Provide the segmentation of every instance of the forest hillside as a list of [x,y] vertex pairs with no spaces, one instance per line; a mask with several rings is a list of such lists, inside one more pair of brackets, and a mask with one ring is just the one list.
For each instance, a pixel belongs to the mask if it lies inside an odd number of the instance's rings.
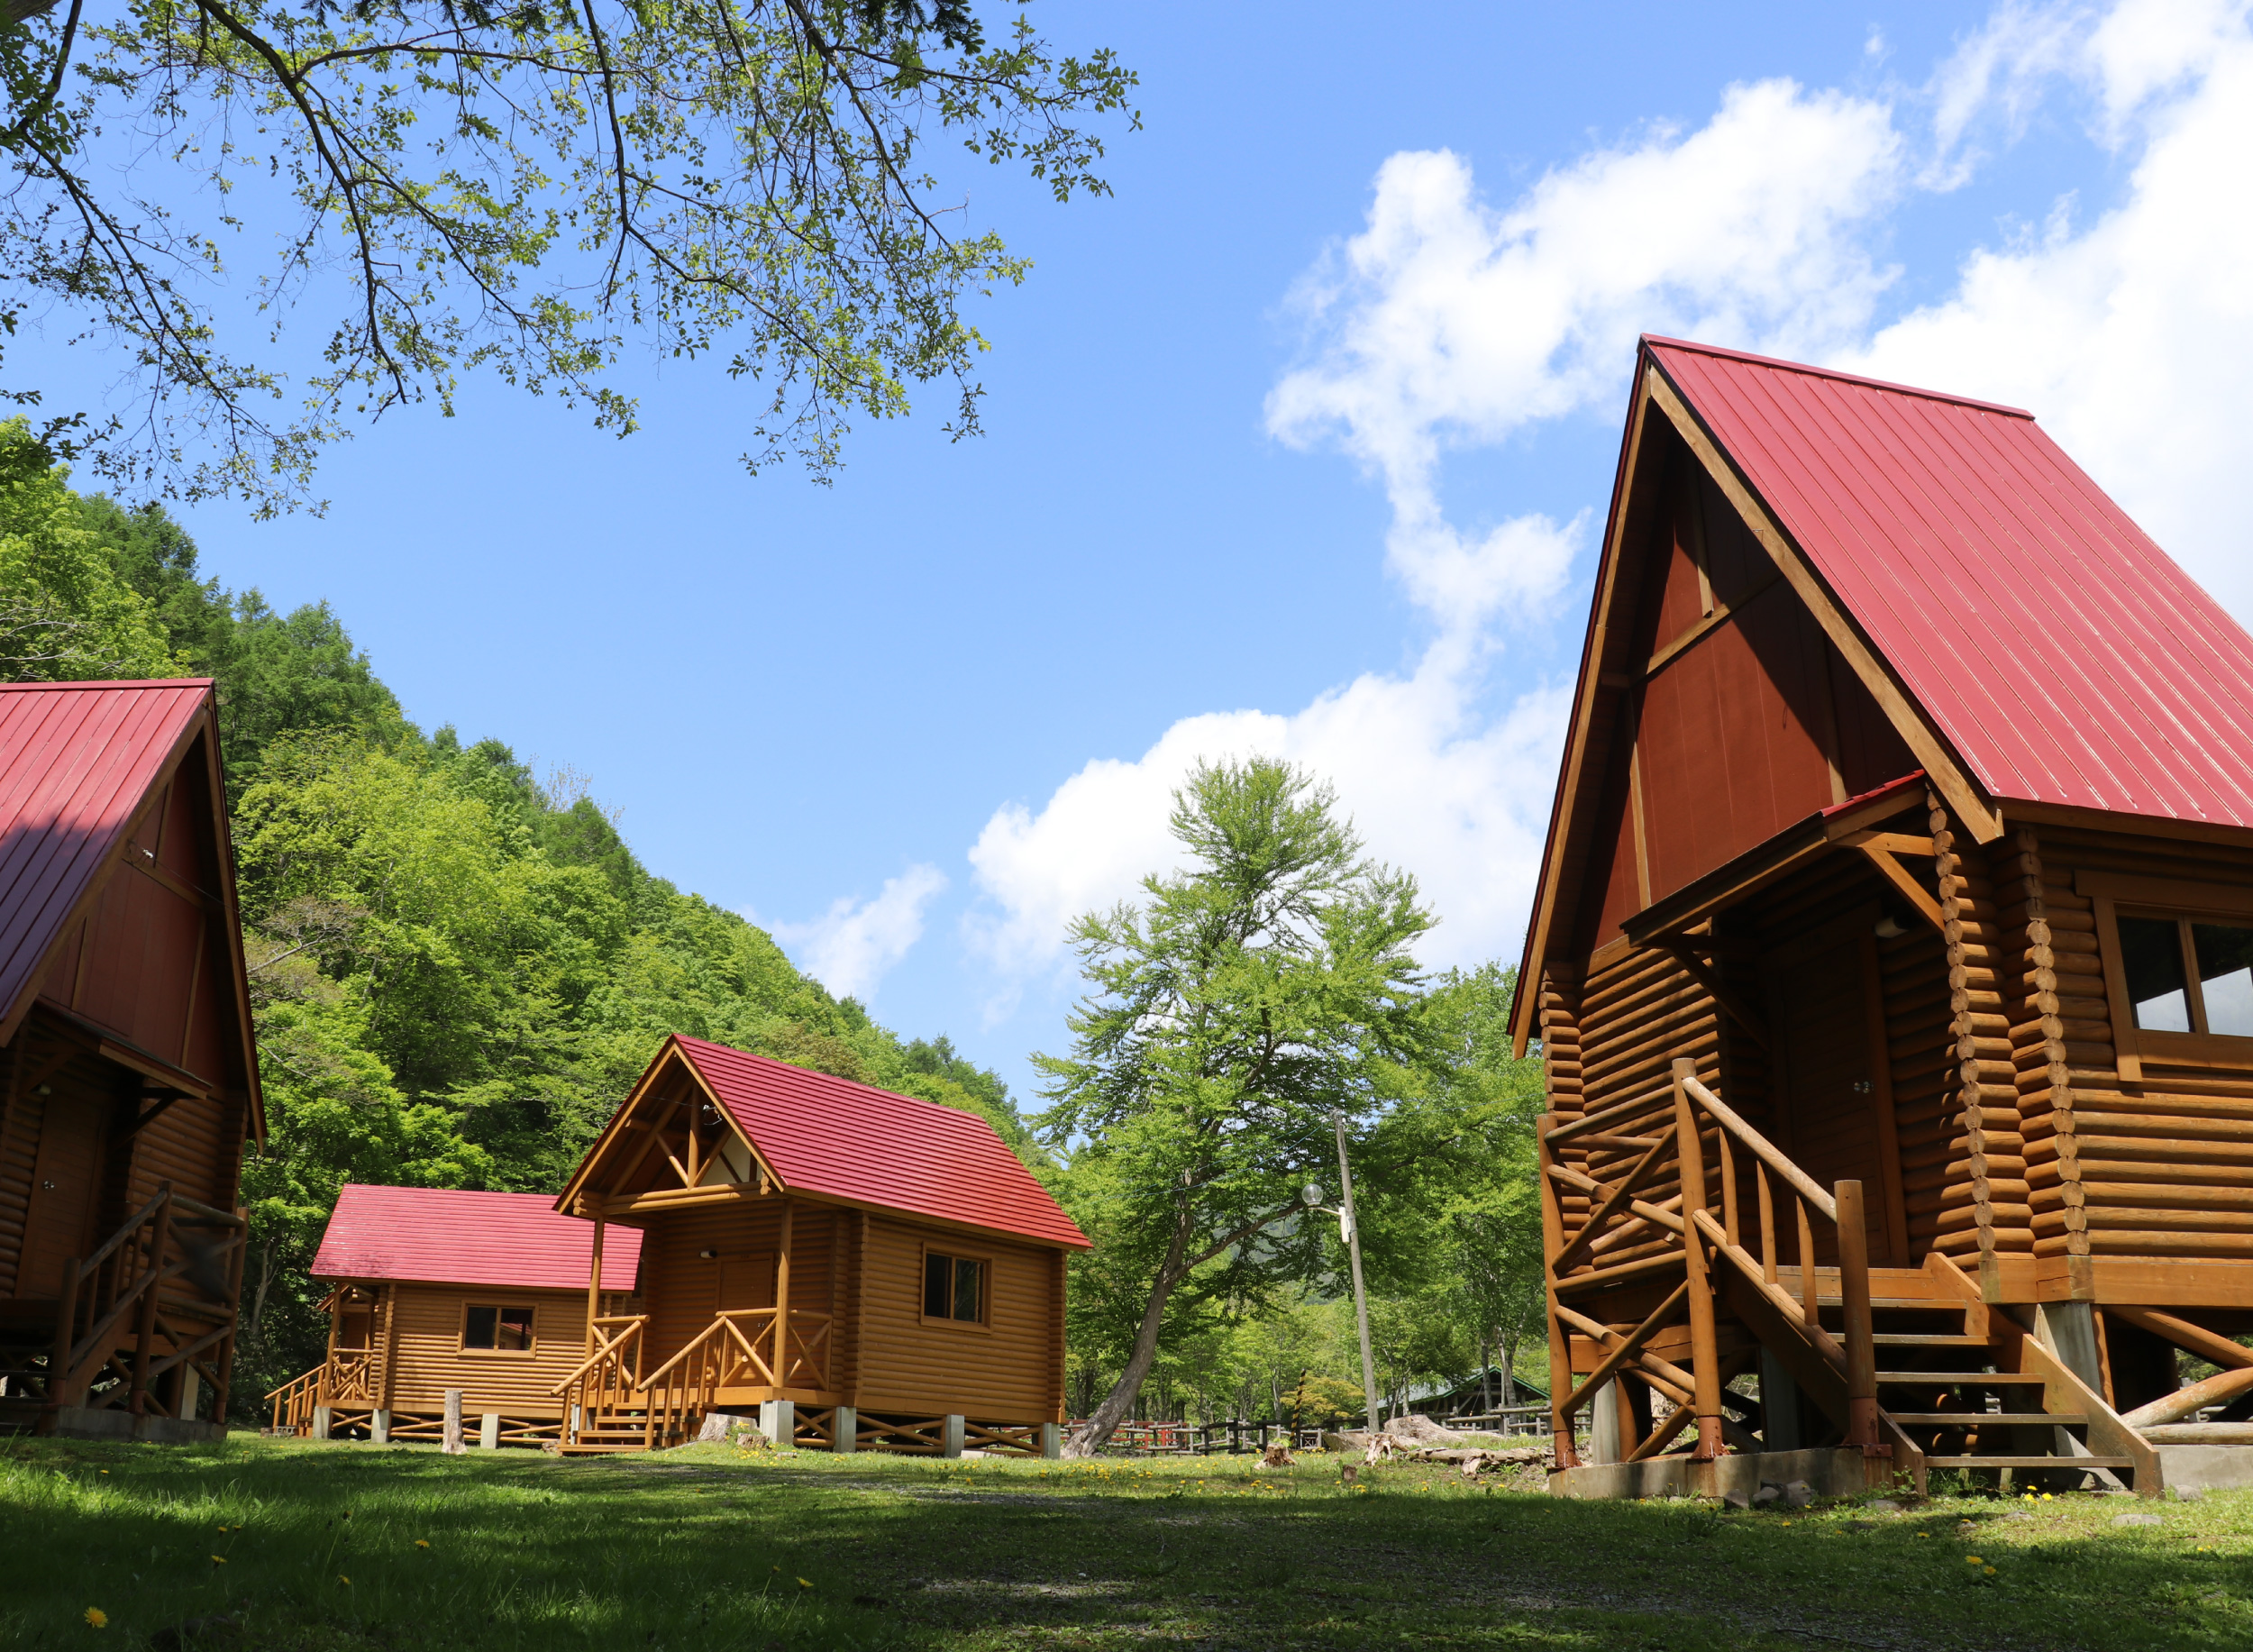
[[270,1141],[246,1161],[243,1194],[254,1227],[237,1393],[254,1410],[258,1395],[318,1361],[326,1334],[306,1270],[344,1181],[546,1191],[557,1188],[667,1035],[677,1030],[981,1114],[1038,1171],[1047,1166],[999,1079],[958,1057],[945,1038],[905,1041],[797,970],[767,932],[647,871],[580,782],[533,773],[503,742],[417,727],[324,602],[277,613],[256,590],[232,591],[200,570],[196,545],[160,506],[133,510],[75,493],[17,424],[0,426],[0,675],[14,680],[199,675],[215,678]]

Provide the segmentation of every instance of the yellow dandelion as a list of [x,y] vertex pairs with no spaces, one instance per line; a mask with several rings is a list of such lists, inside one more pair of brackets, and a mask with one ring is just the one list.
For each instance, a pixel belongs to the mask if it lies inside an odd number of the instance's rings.
[[105,1468],[98,1471],[99,1474],[106,1475],[112,1472]]
[[214,1564],[221,1565],[227,1564],[225,1556],[214,1554],[210,1556]]
[[84,1612],[83,1619],[88,1627],[97,1629],[106,1629],[108,1622],[107,1614],[97,1607],[89,1607]]
[[2040,1501],[2055,1501],[2052,1493],[2045,1492],[2040,1495]]
[[811,1581],[799,1576],[796,1581],[801,1588],[810,1589],[814,1586]]
[[1972,1555],[1965,1556],[1966,1564],[1976,1565],[1984,1564],[1981,1556]]
[[350,1586],[351,1581],[348,1575],[339,1574],[339,1579],[340,1584]]
[[420,1549],[428,1549],[431,1546],[427,1539],[417,1539],[415,1546]]
[[1984,1571],[1985,1575],[1993,1576],[1997,1574],[1997,1568],[1991,1565],[1984,1567]]

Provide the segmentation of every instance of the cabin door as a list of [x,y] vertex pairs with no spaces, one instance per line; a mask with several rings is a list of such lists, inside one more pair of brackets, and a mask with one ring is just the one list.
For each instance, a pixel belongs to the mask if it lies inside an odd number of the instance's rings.
[[[1873,911],[1855,914],[1800,943],[1777,949],[1765,958],[1773,1037],[1774,1118],[1779,1146],[1827,1192],[1838,1180],[1857,1179],[1863,1183],[1870,1259],[1876,1265],[1908,1266],[1891,1108],[1890,1075],[1881,1070],[1883,1018],[1876,972]],[[1836,1265],[1835,1241],[1826,1224],[1818,1224],[1818,1261]]]
[[64,1268],[70,1259],[85,1257],[97,1242],[93,1228],[99,1188],[104,1132],[103,1110],[79,1096],[56,1093],[35,1099],[42,1104],[16,1295],[26,1298],[51,1298],[60,1295]]
[[775,1306],[776,1267],[774,1255],[770,1253],[721,1261],[715,1312],[756,1309],[770,1309]]

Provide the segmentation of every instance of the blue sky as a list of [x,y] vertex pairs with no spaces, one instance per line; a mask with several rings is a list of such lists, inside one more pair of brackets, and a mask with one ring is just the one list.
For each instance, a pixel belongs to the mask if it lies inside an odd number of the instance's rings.
[[[210,571],[284,606],[328,598],[415,716],[581,772],[651,868],[775,928],[797,957],[907,1035],[944,1032],[1026,1092],[1028,1050],[1062,1047],[1074,980],[1058,945],[1069,912],[1117,898],[1165,857],[1165,792],[1193,755],[1278,750],[1331,776],[1379,853],[1418,872],[1441,913],[1435,962],[1516,957],[1638,330],[1804,356],[2024,405],[2242,617],[2251,593],[2231,497],[2246,455],[2235,390],[2253,343],[2247,197],[2253,46],[2241,5],[1966,7],[1036,5],[1034,14],[1061,44],[1111,43],[1142,73],[1143,130],[1112,144],[1113,199],[1060,206],[999,171],[963,171],[971,210],[1037,262],[1028,284],[981,304],[989,435],[949,445],[943,393],[902,424],[859,430],[834,488],[737,467],[755,402],[712,368],[636,370],[645,428],[620,443],[560,406],[474,384],[452,420],[412,408],[331,453],[318,482],[329,513],[260,525],[223,503],[186,511]],[[52,402],[98,396],[114,366],[32,340],[9,360],[49,373]]]

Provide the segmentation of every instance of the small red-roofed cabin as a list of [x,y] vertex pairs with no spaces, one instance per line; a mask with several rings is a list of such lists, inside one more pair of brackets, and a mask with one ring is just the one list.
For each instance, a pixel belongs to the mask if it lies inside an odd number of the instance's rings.
[[670,1038],[571,1179],[556,1208],[643,1231],[641,1312],[604,1319],[568,1394],[579,1422],[565,1441],[566,1452],[647,1448],[679,1442],[711,1413],[759,1410],[762,1428],[779,1443],[944,1453],[976,1448],[1054,1454],[1063,1413],[1065,1255],[1090,1243],[988,1122],[977,1116],[685,1036]]
[[333,1288],[325,1302],[332,1327],[324,1361],[268,1397],[275,1428],[321,1438],[435,1439],[442,1436],[448,1390],[461,1390],[467,1425],[498,1445],[534,1445],[556,1439],[564,1413],[558,1387],[586,1356],[588,1321],[632,1307],[642,1237],[632,1230],[611,1235],[590,1295],[594,1226],[556,1211],[547,1195],[347,1184],[342,1189],[310,1273]]
[[[1923,1483],[1931,1468],[2074,1483],[2110,1474],[2148,1496],[2176,1474],[2253,1476],[2253,641],[2020,411],[1656,337],[1643,342],[1514,1018],[1519,1045],[1540,1039],[1550,1108],[1540,1136],[1560,1492],[1635,1496],[1768,1477]],[[1832,1458],[1731,1469],[1733,1456],[1828,1448]],[[2177,1389],[2179,1355],[2224,1365],[2211,1387]],[[1593,1415],[1587,1463],[1570,1424]],[[2241,1450],[2236,1465],[2169,1454]]]
[[242,1144],[263,1129],[211,682],[186,680],[0,685],[0,1427],[182,1441],[223,1432],[247,1229],[236,1205]]

